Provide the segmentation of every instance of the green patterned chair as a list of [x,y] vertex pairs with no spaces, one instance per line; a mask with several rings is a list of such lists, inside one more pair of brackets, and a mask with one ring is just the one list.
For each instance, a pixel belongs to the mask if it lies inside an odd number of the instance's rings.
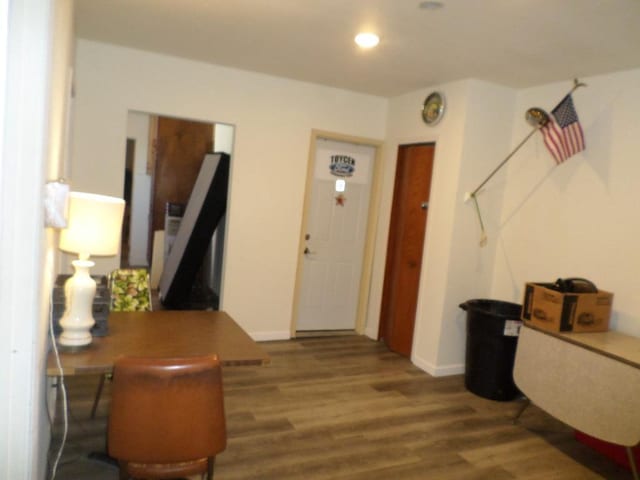
[[[152,307],[149,274],[147,269],[116,269],[109,276],[109,287],[111,294],[110,311],[117,312],[151,311]],[[101,376],[91,412],[91,418],[94,418],[99,402],[104,385],[106,379],[111,379],[111,374],[106,374]]]
[[145,269],[119,269],[112,272],[109,277],[109,283],[111,294],[111,303],[110,310],[120,312],[147,311],[151,311],[151,298],[149,284],[149,272]]

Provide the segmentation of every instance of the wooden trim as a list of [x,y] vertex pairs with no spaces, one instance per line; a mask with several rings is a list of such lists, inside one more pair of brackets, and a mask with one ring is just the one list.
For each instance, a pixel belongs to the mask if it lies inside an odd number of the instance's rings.
[[149,134],[147,154],[147,160],[146,171],[147,175],[154,176],[157,153],[158,116],[156,115],[149,115]]
[[375,247],[376,234],[378,223],[382,185],[383,167],[382,142],[380,142],[375,145],[370,145],[375,147],[374,166],[370,195],[367,224],[360,287],[359,297],[356,321],[356,330],[359,334],[363,334],[366,326],[366,320],[368,311],[369,295],[373,272],[373,266]]
[[364,249],[356,316],[356,332],[360,334],[364,333],[368,308],[369,294],[372,276],[375,241],[379,205],[381,196],[383,164],[382,141],[368,138],[347,135],[322,130],[312,129],[310,139],[310,144],[307,165],[307,173],[301,225],[298,248],[298,257],[293,297],[292,316],[290,326],[291,339],[296,337],[297,318],[299,311],[299,297],[302,283],[303,253],[305,246],[305,235],[308,223],[308,210],[311,200],[311,188],[313,181],[317,140],[321,138],[335,141],[375,147],[374,165],[372,178]]

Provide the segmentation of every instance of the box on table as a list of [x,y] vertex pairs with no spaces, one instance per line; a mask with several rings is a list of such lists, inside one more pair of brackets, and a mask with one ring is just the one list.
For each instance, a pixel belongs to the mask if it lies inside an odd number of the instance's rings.
[[[96,323],[91,330],[91,334],[98,337],[108,335],[108,317],[110,309],[111,295],[108,284],[108,280],[106,276],[91,276],[96,282],[96,291],[92,307],[92,314]],[[66,280],[73,275],[67,274],[61,274],[57,276],[53,289],[53,300],[52,311],[54,335],[56,336],[63,332],[59,322],[65,311],[65,298],[64,287]]]
[[522,318],[525,323],[542,329],[557,332],[602,332],[608,330],[612,307],[613,293],[600,290],[590,293],[561,292],[554,288],[554,283],[526,283],[523,303]]

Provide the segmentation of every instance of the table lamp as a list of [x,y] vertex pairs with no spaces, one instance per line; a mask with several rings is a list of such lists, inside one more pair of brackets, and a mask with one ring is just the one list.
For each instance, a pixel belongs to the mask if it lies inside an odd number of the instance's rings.
[[78,254],[78,259],[71,262],[76,272],[65,282],[65,311],[59,323],[63,330],[57,342],[63,347],[82,347],[90,344],[92,340],[90,330],[95,323],[92,313],[94,296],[96,291],[96,283],[88,271],[96,264],[89,260],[89,256],[112,256],[118,254],[125,201],[119,198],[80,192],[71,192],[69,196],[68,225],[61,233],[59,248],[64,251]]

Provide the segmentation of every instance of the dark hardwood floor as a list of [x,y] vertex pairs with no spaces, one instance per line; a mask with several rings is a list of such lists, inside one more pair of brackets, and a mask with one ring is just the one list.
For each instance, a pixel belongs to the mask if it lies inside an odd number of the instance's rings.
[[[272,359],[271,365],[260,367],[228,367],[224,369],[225,400],[229,440],[227,450],[217,457],[215,478],[219,480],[290,480],[461,479],[469,480],[632,479],[632,474],[575,440],[572,431],[534,406],[525,411],[519,423],[514,425],[511,419],[523,401],[495,402],[478,397],[465,390],[462,376],[434,378],[415,367],[406,359],[388,351],[384,345],[359,336],[302,339],[264,343]],[[106,388],[95,421],[89,417],[98,377],[68,377],[70,429],[65,449],[56,476],[60,480],[93,479],[97,480],[118,479],[115,468],[87,459],[88,452],[104,449],[105,428],[109,405],[109,392]],[[51,451],[55,452],[61,440],[62,417],[59,402]]]

